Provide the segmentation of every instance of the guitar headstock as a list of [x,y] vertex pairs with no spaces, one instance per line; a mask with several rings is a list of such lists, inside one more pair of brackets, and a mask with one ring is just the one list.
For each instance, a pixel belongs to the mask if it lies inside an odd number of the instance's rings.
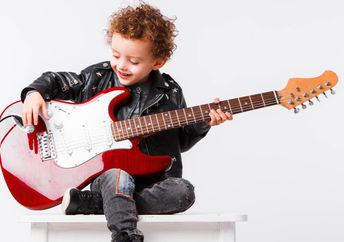
[[311,99],[315,97],[319,101],[318,95],[323,94],[327,99],[326,91],[330,90],[332,95],[336,92],[332,89],[338,82],[338,77],[334,72],[330,71],[325,71],[321,76],[313,78],[290,78],[286,87],[278,92],[277,91],[280,102],[280,104],[288,109],[294,108],[294,112],[298,113],[300,109],[295,106],[301,105],[304,110],[306,107],[305,102],[309,100],[309,105],[313,105]]

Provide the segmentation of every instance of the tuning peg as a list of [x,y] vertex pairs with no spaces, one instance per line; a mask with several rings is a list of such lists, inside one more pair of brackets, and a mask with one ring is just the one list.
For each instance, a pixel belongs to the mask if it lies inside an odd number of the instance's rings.
[[323,93],[326,98],[328,98],[325,92]]
[[295,114],[299,113],[300,109],[298,108],[294,108],[294,112]]
[[330,93],[333,95],[337,93],[332,89],[330,89]]
[[314,105],[313,101],[309,100],[309,104],[310,106]]
[[302,103],[303,104],[301,104],[303,109],[306,109],[308,107],[306,105]]
[[320,102],[320,100],[318,96],[316,96],[317,101]]

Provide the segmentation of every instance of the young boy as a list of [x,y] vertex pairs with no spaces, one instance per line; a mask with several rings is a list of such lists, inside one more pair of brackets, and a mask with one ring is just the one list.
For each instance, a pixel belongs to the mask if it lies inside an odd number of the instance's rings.
[[[21,97],[24,102],[23,111],[23,119],[24,125],[37,124],[40,110],[45,119],[49,119],[45,101],[51,99],[70,100],[76,102],[86,101],[98,93],[108,88],[115,87],[124,87],[128,89],[132,98],[115,113],[117,119],[121,120],[136,117],[150,113],[157,113],[187,107],[180,87],[168,74],[161,74],[159,70],[171,56],[175,48],[173,40],[176,35],[176,30],[172,20],[162,15],[159,10],[147,4],[143,3],[136,8],[126,7],[113,14],[107,32],[108,41],[112,48],[112,54],[111,62],[104,62],[93,65],[81,71],[79,75],[69,72],[47,72],[22,91]],[[105,214],[109,228],[112,233],[112,241],[143,241],[143,234],[137,228],[137,214],[170,214],[185,211],[194,203],[195,198],[193,185],[182,177],[182,171],[181,152],[186,151],[206,135],[211,126],[220,124],[226,120],[232,119],[231,114],[213,110],[210,114],[211,120],[206,123],[191,125],[154,134],[143,139],[139,145],[143,152],[150,155],[170,155],[174,161],[171,169],[161,177],[152,179],[142,179],[134,178],[124,171],[119,169],[112,169],[108,170],[94,180],[91,185],[91,191],[80,191],[74,188],[68,189],[63,199],[62,207],[65,214]]]

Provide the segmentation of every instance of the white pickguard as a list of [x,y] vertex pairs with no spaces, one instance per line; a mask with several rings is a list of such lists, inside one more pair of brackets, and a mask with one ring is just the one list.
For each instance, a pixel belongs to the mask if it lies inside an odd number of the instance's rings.
[[132,148],[132,143],[128,140],[116,142],[112,136],[111,127],[112,121],[108,113],[108,109],[110,102],[117,96],[124,92],[119,89],[103,94],[86,103],[74,105],[55,101],[47,102],[48,113],[51,120],[43,119],[46,125],[48,133],[52,134],[56,155],[55,161],[58,166],[65,168],[72,168],[82,164],[99,154],[109,150],[120,149],[128,149]]

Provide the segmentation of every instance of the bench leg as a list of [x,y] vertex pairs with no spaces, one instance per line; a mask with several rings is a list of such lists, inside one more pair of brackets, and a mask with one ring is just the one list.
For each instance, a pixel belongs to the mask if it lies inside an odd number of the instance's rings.
[[219,229],[219,242],[235,242],[235,223],[233,222],[220,222],[218,223]]
[[48,242],[48,224],[46,223],[31,223],[31,242]]

